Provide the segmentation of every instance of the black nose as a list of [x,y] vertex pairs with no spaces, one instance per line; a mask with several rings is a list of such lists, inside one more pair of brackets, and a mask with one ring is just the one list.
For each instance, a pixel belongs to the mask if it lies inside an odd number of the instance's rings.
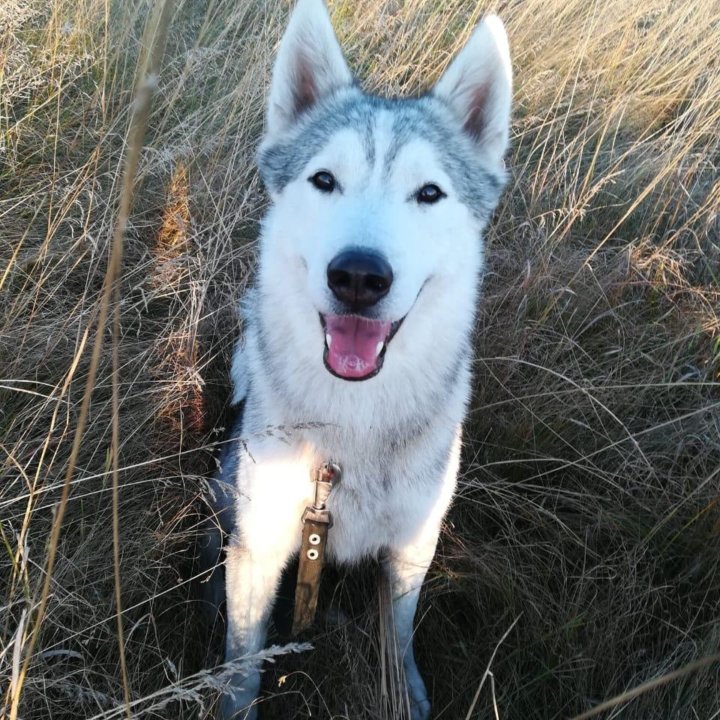
[[383,257],[376,253],[359,250],[348,250],[337,255],[329,264],[327,270],[328,285],[337,299],[348,305],[352,309],[361,309],[369,307],[375,304],[387,294],[393,281],[393,275],[391,266]]

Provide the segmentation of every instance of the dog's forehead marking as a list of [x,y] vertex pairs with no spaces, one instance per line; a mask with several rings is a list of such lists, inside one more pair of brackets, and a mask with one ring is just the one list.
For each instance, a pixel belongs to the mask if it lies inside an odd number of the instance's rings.
[[368,166],[372,169],[374,167],[377,155],[376,148],[377,139],[376,128],[377,121],[372,114],[367,114],[363,136],[364,138],[364,147]]
[[387,181],[388,175],[388,155],[391,151],[393,144],[393,114],[385,109],[375,114],[374,118],[373,135],[374,161],[372,171],[372,176],[374,181],[378,186],[382,186]]
[[320,153],[342,129],[353,130],[359,134],[368,166],[373,169],[381,157],[385,175],[390,175],[402,148],[412,140],[419,138],[425,140],[437,151],[433,153],[451,179],[459,197],[479,219],[486,220],[496,205],[505,179],[501,170],[494,171],[481,165],[476,149],[470,138],[458,133],[451,115],[439,100],[431,96],[406,99],[389,99],[366,95],[355,87],[327,98],[298,122],[293,131],[278,141],[261,147],[258,163],[265,181],[272,192],[280,193],[288,183],[296,179],[314,156]]

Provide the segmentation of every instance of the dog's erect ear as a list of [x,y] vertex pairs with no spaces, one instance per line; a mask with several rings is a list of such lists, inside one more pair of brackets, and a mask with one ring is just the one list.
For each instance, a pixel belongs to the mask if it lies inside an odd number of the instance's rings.
[[512,97],[512,69],[507,36],[503,24],[497,16],[492,15],[486,17],[476,28],[465,46],[451,63],[434,88],[432,93],[448,102],[462,120],[465,131],[476,141],[481,152],[489,162],[500,165],[508,144],[511,101]]
[[323,0],[298,0],[280,44],[273,71],[267,110],[265,139],[271,139],[287,130],[303,112],[310,108],[321,98],[339,88],[351,84],[353,80],[333,30],[327,10]]

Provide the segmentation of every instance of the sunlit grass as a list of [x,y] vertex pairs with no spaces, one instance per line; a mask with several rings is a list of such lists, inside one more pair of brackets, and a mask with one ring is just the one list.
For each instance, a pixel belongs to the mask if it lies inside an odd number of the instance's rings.
[[[720,641],[720,319],[720,8],[714,0],[490,3],[461,0],[358,3],[340,0],[330,4],[338,34],[365,88],[392,94],[420,92],[434,81],[485,11],[499,11],[510,32],[516,87],[509,185],[488,237],[488,272],[478,324],[476,390],[468,422],[460,496],[450,515],[419,611],[418,653],[439,718],[486,717],[520,718],[568,718],[645,682],[650,689],[624,706],[623,717],[708,718],[720,709],[718,663],[705,664],[665,684],[652,681],[715,653]],[[6,715],[21,683],[20,718],[124,717],[112,546],[112,340],[108,326],[86,427],[77,457],[44,614],[38,614],[53,526],[81,410],[113,233],[122,203],[122,174],[147,4],[138,2],[8,0],[0,5],[0,468],[0,686]],[[222,438],[230,349],[239,329],[235,302],[251,278],[256,232],[267,202],[253,164],[273,50],[287,17],[288,3],[178,1],[168,25],[168,45],[138,170],[133,208],[125,231],[120,299],[107,309],[119,312],[119,546],[129,701],[136,716],[197,718],[210,706],[218,679],[203,671],[219,659],[198,614],[192,564],[204,479],[213,470],[212,445]],[[316,651],[279,657],[266,675],[266,717],[399,718],[403,704],[378,642],[378,605],[369,571],[327,587],[352,621],[317,630]]]

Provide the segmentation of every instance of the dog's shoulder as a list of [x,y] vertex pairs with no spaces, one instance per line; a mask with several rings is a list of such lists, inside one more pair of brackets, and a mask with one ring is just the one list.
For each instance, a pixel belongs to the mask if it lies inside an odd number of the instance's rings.
[[255,316],[257,304],[257,290],[253,287],[249,287],[245,291],[240,301],[238,310],[243,327],[242,332],[234,347],[233,352],[230,373],[231,382],[233,387],[231,401],[232,405],[237,405],[244,401],[250,391],[251,361],[246,346],[247,337],[255,323]]

